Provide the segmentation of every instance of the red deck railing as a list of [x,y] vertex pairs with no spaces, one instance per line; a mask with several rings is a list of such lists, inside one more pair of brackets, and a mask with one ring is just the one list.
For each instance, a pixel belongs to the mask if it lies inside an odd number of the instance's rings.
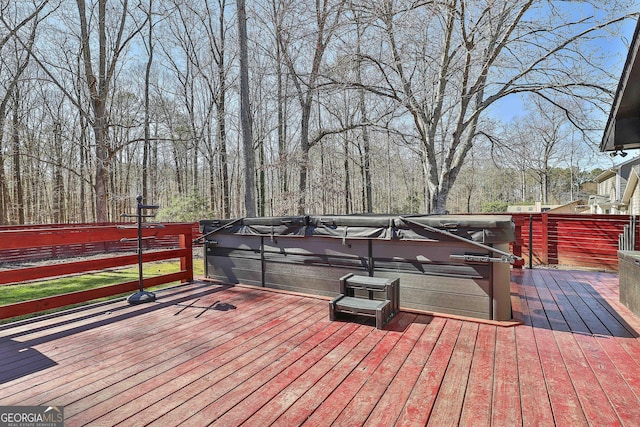
[[[53,265],[12,269],[0,272],[0,286],[34,280],[136,264],[138,255],[112,255],[114,251],[135,251],[136,242],[121,242],[121,239],[134,239],[138,230],[113,224],[83,224],[79,225],[23,226],[0,227],[0,260],[5,263],[48,258],[67,258],[80,255],[105,254],[105,257],[88,261],[71,261]],[[581,215],[539,213],[535,214],[512,214],[516,230],[516,241],[511,246],[511,251],[524,259],[514,266],[564,265],[609,270],[618,270],[618,237],[630,222],[629,216],[615,215]],[[155,249],[144,253],[143,262],[180,258],[180,271],[173,273],[144,279],[144,286],[148,287],[176,281],[187,282],[193,280],[192,240],[198,233],[197,224],[164,224],[164,228],[143,229],[144,237],[156,237],[152,240],[145,240],[145,249]],[[7,305],[0,305],[0,319],[47,310],[136,290],[139,284],[137,280],[119,284]],[[636,230],[636,247],[640,249],[640,230]]]
[[[618,270],[618,258],[617,253],[619,236],[624,230],[625,225],[630,225],[630,217],[625,215],[591,215],[569,214],[538,213],[534,214],[512,214],[516,228],[516,242],[511,246],[515,254],[523,257],[525,266],[547,265],[561,265],[608,270]],[[640,234],[636,229],[636,248],[640,248]]]
[[[113,224],[111,225],[82,225],[26,227],[4,227],[0,229],[0,255],[4,262],[22,259],[30,253],[36,258],[41,258],[47,254],[51,257],[94,254],[102,247],[105,257],[91,260],[65,262],[60,264],[4,270],[0,274],[0,286],[34,280],[136,264],[138,260],[138,255],[109,255],[104,252],[136,250],[137,229]],[[163,224],[163,228],[143,228],[143,237],[153,237],[153,240],[145,240],[145,246],[154,252],[143,253],[143,262],[180,258],[180,271],[143,279],[145,288],[175,281],[188,282],[193,280],[193,265],[192,246],[194,225],[190,223],[179,224]],[[137,290],[139,286],[139,280],[129,282],[0,306],[0,319],[28,314]]]

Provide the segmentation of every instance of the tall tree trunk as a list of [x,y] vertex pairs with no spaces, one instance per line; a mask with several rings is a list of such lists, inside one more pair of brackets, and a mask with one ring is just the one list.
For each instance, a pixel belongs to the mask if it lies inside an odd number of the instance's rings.
[[148,57],[145,70],[144,106],[144,139],[143,148],[142,171],[142,190],[143,202],[150,203],[148,196],[149,155],[150,145],[150,98],[149,93],[151,69],[153,62],[153,56],[154,52],[153,47],[153,0],[149,0],[147,13],[148,27]]
[[363,152],[363,161],[364,177],[363,175],[364,196],[363,211],[369,213],[373,212],[373,201],[371,175],[371,163],[370,142],[367,124],[368,120],[365,96],[365,90],[363,87],[362,75],[361,44],[361,39],[362,31],[359,16],[356,20],[356,30],[357,34],[356,45],[356,49],[358,60],[356,72],[356,81],[360,87],[359,91],[359,106],[361,117],[361,123],[366,124],[362,128]]
[[[217,106],[217,131],[222,181],[221,185],[222,189],[222,201],[223,209],[222,214],[224,218],[230,218],[230,190],[228,156],[227,152],[226,117],[226,74],[224,66],[225,62],[225,56],[224,43],[225,39],[223,23],[225,18],[221,12],[220,23],[220,51],[218,68],[219,82],[219,92]],[[213,194],[210,196],[213,198]]]
[[240,79],[241,113],[242,141],[245,169],[244,174],[245,192],[244,196],[246,217],[253,217],[256,215],[255,190],[255,154],[253,148],[253,143],[251,115],[249,97],[248,56],[246,19],[245,0],[237,0],[240,53]]
[[259,165],[257,173],[258,175],[258,214],[261,216],[265,216],[266,202],[266,179],[265,172],[266,168],[265,159],[265,148],[264,139],[261,138],[258,149],[259,161]]
[[13,170],[14,192],[14,199],[17,221],[18,224],[25,224],[24,200],[23,183],[21,173],[21,160],[20,139],[19,128],[20,124],[19,115],[19,92],[17,88],[15,88],[13,93],[14,99],[13,105],[12,134],[12,150]]
[[65,197],[63,176],[62,172],[63,154],[61,127],[61,123],[57,120],[54,124],[54,151],[55,155],[54,170],[53,195],[53,204],[52,211],[54,223],[60,223],[64,222],[64,213]]
[[6,97],[0,105],[0,225],[8,224],[9,216],[8,211],[10,203],[10,196],[5,173],[5,168],[3,151],[3,143],[7,101],[10,98]]
[[344,136],[343,141],[343,162],[345,182],[344,181],[345,209],[345,213],[349,214],[353,212],[353,206],[351,190],[351,184],[349,162],[348,138]]
[[[109,127],[107,105],[113,76],[116,70],[116,65],[125,45],[130,41],[133,36],[123,39],[125,25],[128,14],[128,0],[123,0],[121,7],[116,9],[121,13],[116,22],[117,28],[113,39],[107,38],[107,25],[111,20],[107,18],[107,0],[98,0],[98,17],[97,21],[98,33],[97,41],[98,49],[98,65],[97,74],[93,69],[92,46],[94,45],[90,37],[85,0],[76,0],[79,14],[81,41],[82,59],[84,70],[84,76],[91,100],[92,116],[92,124],[95,141],[95,175],[94,180],[96,222],[109,222],[108,190],[109,180],[109,169],[111,157],[111,151],[107,135]],[[111,49],[111,58],[107,53],[107,48]]]

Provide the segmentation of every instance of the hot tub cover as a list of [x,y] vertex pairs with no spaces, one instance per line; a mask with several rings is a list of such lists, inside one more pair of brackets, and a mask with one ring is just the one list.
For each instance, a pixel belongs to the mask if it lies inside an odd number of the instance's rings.
[[511,216],[493,215],[425,215],[409,216],[387,215],[325,215],[315,216],[261,217],[252,218],[201,220],[200,226],[204,239],[214,239],[215,234],[229,234],[263,236],[288,236],[293,237],[316,236],[345,239],[425,240],[438,241],[449,238],[447,233],[476,242],[487,243],[507,243],[515,240],[514,228]]

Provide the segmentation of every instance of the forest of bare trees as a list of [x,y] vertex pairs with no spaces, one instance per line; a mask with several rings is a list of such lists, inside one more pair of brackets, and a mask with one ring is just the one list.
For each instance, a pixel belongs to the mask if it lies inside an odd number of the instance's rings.
[[118,221],[121,213],[132,211],[137,193],[147,202],[161,205],[162,220],[195,220],[201,218],[336,213],[478,212],[488,203],[561,203],[580,197],[583,183],[593,177],[594,157],[626,52],[612,55],[610,45],[628,42],[620,31],[636,19],[632,1],[490,0],[306,0],[0,0],[0,224]]

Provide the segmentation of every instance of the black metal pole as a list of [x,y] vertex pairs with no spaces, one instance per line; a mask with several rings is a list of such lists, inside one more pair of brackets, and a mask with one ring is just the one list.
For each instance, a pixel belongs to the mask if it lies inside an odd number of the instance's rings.
[[[142,227],[142,221],[143,217],[152,216],[154,215],[143,215],[143,209],[156,209],[159,207],[155,205],[143,205],[142,202],[143,197],[139,194],[136,198],[137,202],[137,211],[135,216],[137,220],[137,240],[138,265],[139,287],[139,291],[128,297],[127,300],[130,304],[137,304],[145,302],[151,302],[156,300],[155,294],[152,292],[144,290],[142,240],[143,242]],[[133,217],[133,215],[129,215],[123,214],[123,216],[129,217]],[[131,239],[123,239],[126,241]]]
[[530,215],[529,230],[529,269],[532,269],[533,241],[533,215]]
[[138,260],[139,285],[139,289],[141,293],[144,287],[143,280],[143,266],[142,243],[142,196],[140,195],[136,196],[137,203],[137,232],[138,240],[137,244]]

